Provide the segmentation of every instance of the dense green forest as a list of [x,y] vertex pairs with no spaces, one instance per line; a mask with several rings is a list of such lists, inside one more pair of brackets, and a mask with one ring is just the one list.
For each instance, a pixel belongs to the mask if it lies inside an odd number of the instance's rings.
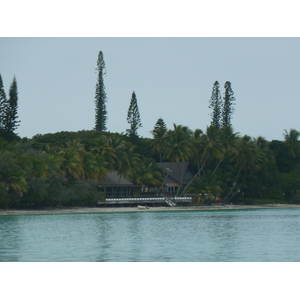
[[9,139],[2,137],[0,141],[0,208],[37,208],[53,206],[94,206],[99,200],[103,200],[103,194],[97,190],[98,180],[105,180],[108,171],[116,170],[134,183],[151,187],[160,186],[164,179],[159,165],[160,161],[178,162],[189,161],[195,177],[188,185],[181,187],[180,193],[206,193],[221,197],[226,202],[250,204],[257,200],[286,203],[300,203],[300,151],[299,132],[294,129],[285,132],[283,141],[268,141],[262,137],[241,136],[233,131],[231,126],[217,127],[213,125],[208,126],[205,131],[198,129],[194,131],[185,126],[174,124],[173,128],[167,130],[161,118],[155,125],[152,132],[153,138],[134,137],[122,134],[96,131],[60,132],[51,134],[37,135],[30,139],[26,138],[22,139],[15,135]]

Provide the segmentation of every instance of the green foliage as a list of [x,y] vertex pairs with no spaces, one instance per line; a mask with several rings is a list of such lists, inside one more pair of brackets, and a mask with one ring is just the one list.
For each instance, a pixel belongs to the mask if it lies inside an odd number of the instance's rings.
[[269,149],[271,150],[274,155],[274,158],[279,172],[288,173],[292,171],[296,165],[295,162],[295,158],[291,155],[291,151],[290,147],[286,141],[284,142],[285,141],[272,140],[269,145]]
[[234,94],[232,90],[231,83],[228,81],[226,81],[224,87],[225,89],[223,101],[222,116],[222,126],[231,126],[231,120],[234,109],[233,105],[235,105],[234,100],[235,102],[235,99]]
[[98,71],[98,77],[96,85],[95,98],[96,111],[95,126],[95,130],[101,132],[106,130],[107,114],[106,106],[107,98],[105,90],[104,79],[103,77],[106,75],[106,69],[102,51],[100,51],[98,55],[97,66],[96,70]]
[[16,79],[14,78],[9,91],[9,99],[7,99],[3,84],[2,78],[0,73],[0,140],[9,141],[19,140],[20,138],[13,132],[19,125],[19,121],[17,121],[18,97],[17,86]]
[[136,184],[139,184],[145,186],[144,189],[145,191],[145,187],[151,188],[152,187],[157,186],[162,183],[163,179],[162,171],[153,159],[143,157],[141,160],[137,161],[133,169],[132,167],[128,175],[129,180]]
[[222,185],[222,183],[212,171],[208,171],[206,174],[192,183],[188,190],[188,192],[192,193],[196,195],[201,194],[208,194],[208,196],[211,200],[214,197],[220,197],[222,193],[221,183]]
[[209,108],[213,109],[212,110],[211,116],[212,118],[211,125],[215,126],[218,128],[220,128],[221,124],[221,120],[222,106],[220,90],[220,86],[218,81],[215,81],[214,85],[213,86],[211,98],[209,104]]
[[0,130],[3,130],[4,128],[4,119],[6,111],[8,105],[6,95],[4,88],[1,73],[0,75]]
[[288,147],[288,151],[291,156],[294,160],[296,162],[300,162],[300,143],[299,139],[300,135],[300,132],[294,129],[290,129],[290,130],[288,133],[286,129],[284,135],[285,142]]
[[153,135],[153,139],[150,146],[152,150],[152,152],[157,153],[159,154],[159,158],[161,163],[162,163],[162,154],[164,150],[164,144],[166,136],[167,130],[167,128],[164,121],[163,122],[162,118],[159,118],[156,123],[154,127],[153,131],[151,131],[152,135]]
[[101,200],[102,194],[95,188],[97,185],[97,181],[93,180],[80,180],[75,182],[74,183],[71,187],[67,188],[69,189],[64,189],[62,192],[63,197],[60,198],[64,199],[59,203],[66,206],[96,206],[97,202]]
[[8,132],[8,133],[12,133],[16,130],[19,125],[20,121],[17,120],[18,116],[17,117],[18,107],[18,99],[17,84],[15,76],[10,87],[9,94],[9,98],[7,102],[7,104],[5,108],[3,120],[2,121],[4,130]]
[[166,133],[167,129],[166,125],[163,119],[161,118],[159,118],[154,126],[153,132],[152,130],[151,132],[153,136],[153,138],[157,138],[156,137],[161,135],[160,133],[161,131],[165,131]]
[[173,130],[169,130],[166,134],[166,137],[164,145],[164,157],[168,160],[174,163],[177,162],[187,161],[191,157],[192,151],[192,143],[191,145],[192,131],[188,127],[180,125],[173,124],[174,128]]
[[140,120],[140,115],[138,107],[136,95],[134,91],[133,91],[131,99],[130,104],[127,115],[127,121],[130,125],[130,127],[131,128],[127,129],[127,134],[132,138],[135,140],[137,139],[138,135],[137,130],[139,129],[138,128],[142,127],[141,118]]
[[[199,129],[191,131],[188,127],[174,124],[173,128],[168,130],[162,123],[157,122],[152,139],[137,137],[134,141],[128,136],[116,133],[91,131],[63,132],[35,136],[31,139],[21,139],[14,141],[0,139],[0,208],[37,208],[61,206],[94,206],[99,201],[103,201],[103,193],[97,190],[99,180],[105,181],[108,172],[114,170],[134,183],[142,186],[142,192],[155,194],[158,188],[164,185],[165,181],[160,165],[163,159],[174,163],[188,161],[194,173],[193,179],[186,185],[181,179],[179,193],[205,193],[213,197],[221,196],[225,202],[256,204],[260,201],[270,201],[300,203],[300,169],[298,149],[298,135],[296,130],[285,131],[285,141],[269,141],[261,137],[240,136],[229,126],[218,127],[212,125],[207,127],[205,132]],[[160,157],[156,156],[152,153],[159,153]]]

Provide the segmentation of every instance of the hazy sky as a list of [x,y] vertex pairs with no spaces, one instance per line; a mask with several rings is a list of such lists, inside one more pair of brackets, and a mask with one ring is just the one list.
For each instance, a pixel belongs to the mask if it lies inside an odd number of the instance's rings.
[[169,128],[173,128],[173,123],[187,126],[193,130],[197,128],[205,130],[211,121],[209,103],[214,82],[219,80],[222,96],[224,91],[224,83],[230,80],[236,100],[232,123],[235,131],[255,137],[261,135],[269,140],[276,139],[282,140],[284,129],[294,128],[300,130],[299,118],[300,106],[298,87],[300,76],[300,38],[188,38],[39,38],[11,38],[1,37],[0,42],[0,70],[7,95],[14,75],[17,80],[19,96],[19,107],[18,114],[21,122],[17,132],[22,137],[31,137],[36,134],[54,133],[60,131],[93,130],[95,122],[95,108],[94,99],[97,76],[95,69],[99,51],[103,51],[107,74],[104,80],[108,99],[107,104],[108,117],[107,130],[113,132],[125,132],[129,126],[126,119],[132,92],[136,92],[143,127],[137,132],[142,136],[151,138],[151,131],[158,118],[162,117]]

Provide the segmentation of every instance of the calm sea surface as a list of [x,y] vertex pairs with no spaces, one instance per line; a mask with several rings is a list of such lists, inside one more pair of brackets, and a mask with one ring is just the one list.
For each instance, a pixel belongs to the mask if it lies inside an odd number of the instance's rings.
[[0,261],[13,262],[118,262],[221,262],[300,262],[300,209],[260,209],[256,210],[196,211],[174,212],[141,212],[119,213],[47,215],[19,216],[0,216]]

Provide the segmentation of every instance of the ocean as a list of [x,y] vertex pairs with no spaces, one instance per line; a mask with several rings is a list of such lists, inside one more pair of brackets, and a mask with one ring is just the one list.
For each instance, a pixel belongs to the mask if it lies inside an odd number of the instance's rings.
[[148,211],[136,212],[88,214],[39,215],[7,216],[0,216],[0,262],[7,262],[300,262],[300,209],[294,208],[283,209],[224,210],[220,211],[189,211],[155,212]]

